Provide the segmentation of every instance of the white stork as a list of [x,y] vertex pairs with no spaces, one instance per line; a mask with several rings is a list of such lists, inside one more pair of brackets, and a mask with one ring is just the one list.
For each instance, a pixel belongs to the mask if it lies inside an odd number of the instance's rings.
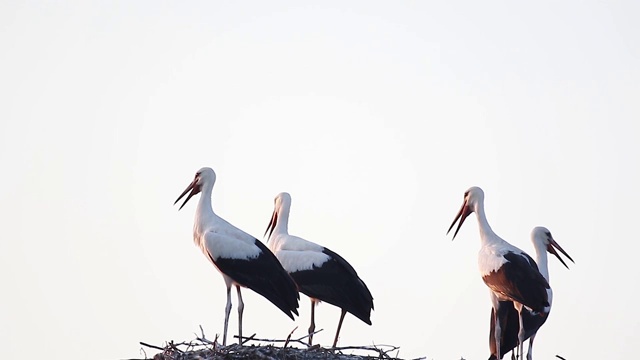
[[360,279],[352,266],[339,255],[327,248],[301,238],[288,234],[288,222],[292,197],[284,191],[276,196],[274,210],[265,234],[269,233],[267,243],[269,247],[280,261],[287,272],[292,276],[300,291],[309,297],[311,301],[311,323],[309,329],[309,346],[312,346],[312,339],[315,328],[314,316],[315,306],[318,302],[323,301],[338,307],[342,310],[333,344],[336,346],[344,317],[347,311],[371,326],[370,313],[374,307],[372,295],[364,282]]
[[[561,258],[556,249],[566,256],[570,260],[575,263],[571,256],[556,242],[548,229],[544,227],[535,227],[531,233],[531,240],[534,246],[536,253],[536,262],[541,273],[549,282],[548,261],[547,252],[555,255],[564,266],[569,269],[565,261]],[[510,303],[504,305],[505,311],[499,314],[500,324],[505,324],[502,333],[500,354],[503,355],[517,347],[519,327],[518,314]],[[529,346],[527,356],[527,360],[532,360],[532,352],[533,342],[538,330],[545,322],[549,315],[553,294],[550,287],[547,291],[548,295],[549,307],[540,317],[525,309],[523,313],[523,324],[525,333],[524,340],[529,339]],[[491,312],[490,334],[489,338],[491,355],[489,360],[493,360],[497,359],[494,333],[495,325],[495,318],[493,308]]]
[[202,192],[196,211],[193,231],[194,241],[208,259],[221,273],[226,284],[227,301],[225,311],[223,345],[226,345],[227,332],[229,316],[232,305],[231,300],[231,288],[234,284],[237,288],[239,323],[239,344],[242,344],[242,317],[244,305],[241,295],[241,287],[247,287],[268,299],[293,320],[293,314],[297,314],[299,295],[294,282],[271,251],[265,245],[255,238],[232,225],[214,213],[212,208],[211,201],[212,190],[216,179],[216,174],[211,168],[205,167],[197,171],[193,181],[179,197],[174,204],[191,191],[179,210],[196,194]]
[[[483,280],[491,291],[491,298],[493,309],[496,315],[500,313],[500,301],[512,301],[519,314],[520,329],[523,329],[522,322],[523,306],[538,314],[542,313],[549,306],[547,290],[551,287],[539,271],[533,259],[523,251],[507,242],[494,233],[487,220],[484,210],[484,193],[480,187],[472,187],[465,192],[463,205],[451,225],[447,233],[447,235],[460,218],[459,224],[453,236],[454,239],[466,218],[470,213],[475,212],[478,221],[481,243],[481,247],[478,257],[479,269]],[[500,349],[501,325],[497,320],[494,335],[498,349]],[[521,348],[524,340],[524,330],[518,333],[519,344]],[[498,350],[498,358],[502,358]]]

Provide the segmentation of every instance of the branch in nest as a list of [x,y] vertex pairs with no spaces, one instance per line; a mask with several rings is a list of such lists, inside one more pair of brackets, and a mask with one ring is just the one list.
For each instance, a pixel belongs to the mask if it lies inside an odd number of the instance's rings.
[[199,325],[199,326],[201,333],[201,337],[198,337],[197,333],[196,336],[196,340],[200,341],[202,342],[213,346],[213,350],[214,352],[218,350],[217,349],[218,334],[216,334],[214,341],[211,341],[207,339],[204,333],[204,331],[201,325]]
[[139,342],[140,345],[155,349],[163,351],[166,349],[164,348],[163,348],[153,345],[148,344],[143,342]]
[[[311,335],[314,335],[322,331],[324,329],[320,329],[310,334],[308,334],[296,339],[289,339],[293,333],[297,328],[297,326],[289,335],[286,339],[282,340],[278,339],[263,339],[255,338],[255,334],[248,338],[244,337],[245,341],[243,341],[243,344],[248,341],[251,340],[262,342],[279,343],[285,343],[285,346],[291,342],[299,343],[305,346],[308,346],[308,343],[301,341],[307,338]],[[234,338],[238,338],[238,336],[234,334]]]
[[288,345],[292,335],[298,327],[296,326],[289,334],[287,337],[285,342],[283,348],[286,349]]
[[[391,355],[390,357],[387,353],[399,349],[399,347],[390,345],[373,345],[371,346],[351,346],[339,347],[331,348],[331,350],[339,350],[337,351],[346,350],[364,350],[377,352],[381,358],[386,358],[391,359]],[[385,351],[379,347],[390,347],[390,349]]]

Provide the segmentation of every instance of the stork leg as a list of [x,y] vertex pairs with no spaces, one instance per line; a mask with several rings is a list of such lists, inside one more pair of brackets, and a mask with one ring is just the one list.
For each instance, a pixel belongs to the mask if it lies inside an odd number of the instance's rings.
[[536,335],[535,333],[530,337],[529,342],[529,347],[527,355],[527,360],[532,360],[532,350],[534,339]]
[[237,291],[238,301],[238,305],[239,325],[239,345],[242,345],[243,340],[242,335],[242,321],[244,306],[241,293],[241,287],[238,285],[236,285]]
[[523,319],[521,313],[520,316],[520,329],[518,335],[519,351],[518,349],[519,358],[522,359],[524,355],[524,343],[525,331],[523,325]]
[[503,355],[501,352],[501,337],[502,325],[500,321],[501,316],[500,312],[501,306],[500,302],[497,296],[492,292],[490,292],[490,296],[493,308],[494,321],[495,325],[494,330],[494,334],[496,349],[496,359],[501,360]]
[[496,356],[498,360],[502,359],[502,356],[500,351],[501,349],[500,334],[501,336],[501,327],[500,320],[498,314],[498,309],[494,307],[494,320],[495,324],[494,335],[496,347]]
[[523,316],[522,318],[523,305],[518,303],[514,302],[514,306],[518,312],[519,316],[519,322],[518,343],[518,347],[517,345],[519,357],[522,358],[523,356],[524,350],[523,346],[525,335],[525,330],[523,324]]
[[227,301],[225,309],[224,331],[223,336],[223,346],[226,346],[227,333],[229,318],[230,312],[232,307],[230,290],[231,291],[231,284],[227,285]]
[[339,337],[339,335],[344,318],[346,314],[346,310],[342,308],[341,313],[341,314],[334,341],[332,347],[335,348]]
[[315,330],[315,320],[314,322],[315,314],[315,306],[316,304],[314,300],[311,300],[311,321],[310,326],[308,330],[309,338],[309,346],[313,346],[312,345],[313,334]]

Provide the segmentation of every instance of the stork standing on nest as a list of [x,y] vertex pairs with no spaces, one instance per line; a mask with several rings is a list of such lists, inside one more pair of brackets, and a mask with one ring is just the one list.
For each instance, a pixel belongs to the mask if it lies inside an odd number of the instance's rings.
[[193,181],[177,199],[174,205],[190,191],[186,199],[179,209],[183,207],[192,196],[202,192],[196,211],[193,231],[194,241],[208,259],[220,272],[224,279],[226,286],[227,301],[225,311],[223,345],[226,345],[228,323],[231,306],[231,288],[235,285],[237,289],[239,324],[239,344],[242,344],[242,317],[244,306],[241,294],[241,287],[247,287],[266,298],[293,320],[293,314],[297,315],[299,295],[294,282],[271,251],[257,239],[232,225],[214,213],[212,208],[211,201],[212,190],[216,179],[216,174],[211,168],[205,167],[197,171]]
[[313,332],[315,331],[315,306],[318,302],[323,301],[341,308],[341,314],[333,344],[334,348],[337,343],[341,327],[346,313],[350,313],[371,326],[370,313],[373,308],[373,298],[365,283],[360,279],[352,266],[338,254],[322,246],[298,237],[288,234],[288,225],[291,203],[291,196],[284,191],[276,196],[274,210],[265,234],[269,233],[267,243],[269,247],[280,261],[287,272],[292,276],[300,291],[309,297],[311,301],[311,323],[309,329],[309,345],[312,345]]
[[494,233],[487,220],[484,209],[484,191],[478,187],[472,187],[465,192],[463,204],[447,232],[447,235],[460,218],[458,226],[453,236],[454,239],[468,215],[475,213],[478,220],[481,243],[478,259],[479,269],[483,280],[491,291],[491,300],[496,320],[494,336],[496,341],[497,357],[501,359],[500,348],[502,325],[498,320],[501,305],[501,301],[512,301],[519,315],[519,324],[518,343],[521,350],[524,339],[524,335],[522,314],[525,307],[540,316],[549,305],[547,291],[550,287],[547,281],[539,271],[535,262],[528,254],[504,240]]
[[[557,249],[571,261],[575,263],[571,256],[556,242],[548,229],[544,227],[535,227],[531,233],[531,240],[534,246],[536,253],[536,262],[540,272],[548,282],[549,280],[548,259],[547,252],[555,255],[564,266],[569,269],[566,263],[560,256],[556,250]],[[502,356],[515,348],[518,344],[518,337],[519,329],[518,314],[510,302],[505,302],[504,307],[507,310],[500,314],[500,323],[506,324],[502,331],[502,336],[500,344],[500,353]],[[527,360],[532,360],[532,350],[534,339],[540,327],[544,324],[548,317],[552,303],[552,298],[553,294],[551,288],[547,289],[548,297],[549,307],[539,316],[526,309],[523,313],[524,340],[529,339],[529,344],[527,356]],[[493,360],[497,359],[496,343],[494,335],[495,327],[495,317],[493,308],[491,312],[490,334],[489,338],[491,355],[489,360]]]

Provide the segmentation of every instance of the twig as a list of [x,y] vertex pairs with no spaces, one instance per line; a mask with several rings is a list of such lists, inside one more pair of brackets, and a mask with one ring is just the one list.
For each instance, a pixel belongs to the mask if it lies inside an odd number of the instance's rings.
[[174,344],[173,340],[172,342],[171,340],[165,349],[168,348],[182,354],[183,353],[184,353],[183,351],[177,348],[177,346],[182,345],[187,345],[187,344],[183,342],[178,344]]
[[[243,337],[241,338],[245,340],[241,340],[241,344],[239,345],[243,345],[247,342],[254,339],[256,335],[256,333],[254,333],[254,334],[248,337]],[[239,338],[239,336],[237,335],[232,336],[235,338]]]
[[[166,349],[153,345],[148,344],[143,342],[139,342],[140,345],[155,349],[163,351]],[[145,355],[146,357],[146,352]]]
[[218,334],[216,334],[216,336],[213,342],[207,339],[204,333],[204,331],[201,325],[199,325],[199,326],[201,333],[202,336],[200,337],[196,334],[195,333],[196,337],[197,340],[202,342],[213,346],[213,350],[216,351],[217,347]]
[[556,355],[556,357],[562,360],[567,360],[565,358],[559,355]]
[[379,358],[390,358],[389,356],[380,349],[374,344],[372,346],[374,350],[378,352],[379,354]]
[[[332,348],[330,349],[335,351],[335,350],[339,351],[344,350],[365,350],[378,352],[380,358],[384,358],[391,359],[391,358],[387,353],[391,351],[393,351],[398,349],[400,348],[396,346],[386,345],[374,345],[373,347],[369,346],[352,346],[338,347]],[[386,347],[384,346],[392,348],[390,349],[385,351],[379,348],[380,347]]]
[[286,349],[288,345],[292,335],[298,327],[296,326],[289,334],[287,337],[285,342],[283,348]]
[[[338,350],[366,350],[377,351],[381,351],[383,350],[376,348],[378,347],[364,346],[346,346],[342,347],[336,347],[331,349]],[[378,346],[382,346],[391,347],[391,349],[384,352],[387,352],[399,349],[399,347],[390,345],[376,345]]]
[[[283,343],[294,342],[299,343],[305,346],[309,345],[301,340],[307,338],[311,335],[314,335],[324,330],[320,329],[310,334],[308,334],[296,339],[286,339],[282,340],[276,339],[262,339],[256,338],[252,336],[250,340],[262,342],[277,343]],[[237,338],[237,334],[233,336]]]
[[313,332],[309,334],[303,336],[295,340],[299,340],[300,341],[304,339],[310,337],[308,336],[314,335],[322,331],[323,331],[323,329],[319,329],[319,330]]

